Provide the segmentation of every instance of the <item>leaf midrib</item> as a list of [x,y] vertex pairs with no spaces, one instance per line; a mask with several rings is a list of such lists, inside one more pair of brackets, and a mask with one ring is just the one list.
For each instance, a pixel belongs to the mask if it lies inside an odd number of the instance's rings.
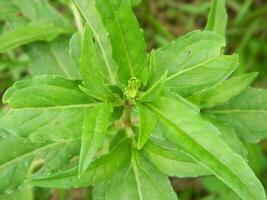
[[100,103],[91,103],[87,104],[81,104],[67,105],[55,106],[39,107],[31,107],[15,108],[11,108],[11,110],[40,110],[44,109],[48,110],[61,109],[66,109],[85,108],[92,107],[102,104]]
[[215,60],[220,57],[222,56],[220,55],[213,57],[209,59],[195,65],[185,69],[173,74],[166,79],[167,82],[175,78],[180,75],[195,69],[196,68],[197,68],[205,64]]

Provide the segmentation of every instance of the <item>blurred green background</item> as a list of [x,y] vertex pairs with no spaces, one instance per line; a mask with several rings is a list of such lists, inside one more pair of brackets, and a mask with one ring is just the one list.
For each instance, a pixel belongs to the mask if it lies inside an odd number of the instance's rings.
[[[240,57],[240,66],[236,73],[256,71],[260,73],[254,84],[258,87],[267,88],[267,0],[227,0],[227,9],[229,18],[227,32],[227,45],[226,54],[238,53]],[[61,60],[68,62],[68,53],[69,41],[73,33],[77,31],[74,20],[75,10],[69,0],[52,0],[48,3],[65,19],[66,26],[70,27],[69,30],[50,41],[34,42],[24,45],[7,52],[0,54],[0,95],[2,95],[6,89],[16,81],[28,77],[47,73],[50,74],[59,74],[61,73],[57,66]],[[172,40],[184,34],[197,29],[204,29],[212,0],[144,0],[134,8],[135,12],[144,30],[149,49],[157,48],[165,46]],[[218,180],[212,177],[207,177],[203,178],[185,179],[170,178],[174,189],[182,200],[238,200],[238,198],[231,190]],[[38,188],[30,190],[17,192],[14,194],[0,196],[0,200],[12,199],[17,200],[29,200],[34,199],[41,200],[45,200],[49,199],[54,200],[64,199],[75,200],[87,200],[91,199],[91,188],[76,190],[65,191],[59,190],[54,191]],[[0,40],[2,35],[9,31],[25,25],[29,23],[21,11],[11,5],[8,0],[0,0]],[[262,141],[259,145],[253,144],[246,144],[248,151],[248,162],[267,189],[267,141]],[[44,66],[36,66],[34,59],[44,60]],[[5,110],[3,104],[1,113]],[[47,54],[48,49],[52,55]],[[57,57],[56,60],[52,56]]]

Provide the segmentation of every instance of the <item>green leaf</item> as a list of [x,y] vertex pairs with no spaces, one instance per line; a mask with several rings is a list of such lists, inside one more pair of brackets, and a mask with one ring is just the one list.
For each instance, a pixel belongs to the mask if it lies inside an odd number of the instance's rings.
[[113,110],[113,105],[110,103],[104,103],[90,110],[86,115],[83,122],[82,144],[81,149],[79,167],[79,173],[83,173],[86,172],[94,157],[98,148],[100,148],[104,142],[105,136],[105,134],[107,131],[108,126],[111,124],[110,121],[111,114]]
[[139,5],[142,1],[143,0],[131,0],[133,6],[135,6]]
[[[132,163],[122,170],[117,172],[114,176],[109,183],[106,184],[107,189],[105,191],[105,196],[104,200],[122,200],[126,199],[137,200],[146,200],[150,199],[157,200],[177,200],[176,194],[173,191],[169,182],[168,178],[156,169],[142,156],[137,152],[133,151]],[[117,186],[120,185],[120,187]]]
[[73,34],[70,40],[69,45],[69,52],[70,56],[75,64],[77,69],[81,68],[80,67],[80,60],[81,50],[82,40],[81,35],[77,32]]
[[237,55],[227,56],[223,55],[210,59],[186,69],[182,69],[173,74],[167,78],[167,84],[170,89],[177,92],[183,96],[188,96],[198,92],[202,92],[206,90],[214,87],[219,84],[231,75],[232,72],[237,68],[239,64],[239,60]]
[[54,76],[42,76],[27,80],[18,82],[6,92],[3,98],[4,102],[9,104],[12,109],[0,119],[0,127],[24,137],[28,137],[35,141],[60,141],[65,139],[76,138],[80,137],[83,118],[87,110],[99,104],[93,103],[91,99],[79,90],[78,86],[79,82],[75,81],[70,81]]
[[206,26],[206,30],[213,31],[222,36],[225,37],[226,33],[227,19],[227,14],[225,0],[213,0],[212,2],[211,9],[209,13],[208,21]]
[[109,98],[112,95],[105,84],[105,82],[109,78],[105,77],[105,73],[102,68],[98,52],[96,45],[93,41],[90,30],[88,26],[85,26],[85,29],[83,38],[81,54],[80,61],[80,68],[83,79],[83,85],[85,88],[87,92],[87,94],[97,99],[102,100]]
[[169,132],[165,133],[167,137],[186,152],[192,156],[195,160],[203,165],[236,192],[242,199],[255,199],[260,200],[267,199],[263,188],[260,182],[256,177],[252,170],[249,167],[244,159],[229,148],[216,132],[220,132],[216,128],[211,125],[208,121],[204,120],[198,112],[185,104],[178,98],[171,97],[162,97],[152,104],[147,105],[154,111],[165,126],[169,128]]
[[40,23],[40,22],[44,22],[52,24],[56,26],[57,27],[62,28],[66,30],[68,30],[68,32],[72,31],[71,25],[68,20],[59,13],[55,8],[50,5],[49,1],[45,0],[27,0],[21,1],[15,0],[11,0],[14,5],[18,8],[19,8],[21,14],[30,21]]
[[116,63],[113,59],[112,54],[112,49],[108,35],[102,22],[100,14],[96,8],[96,4],[95,0],[90,1],[86,0],[74,0],[74,2],[80,11],[90,27],[91,30],[93,34],[93,36],[100,51],[103,58],[104,65],[106,69],[106,74],[108,74],[109,80],[112,85],[115,85],[116,83],[117,64]]
[[169,45],[164,48],[156,50],[155,53],[155,63],[151,71],[151,76],[149,80],[149,86],[150,86],[157,82],[165,71],[168,70],[169,76],[170,76],[180,71],[191,68],[204,62],[220,55],[222,47],[226,46],[224,40],[221,36],[219,36],[212,32],[206,31],[194,31],[183,36],[179,38],[174,41]]
[[6,52],[11,50],[22,45],[24,45],[32,42],[37,41],[43,40],[48,41],[53,39],[60,34],[66,32],[64,29],[59,28],[50,23],[40,23],[36,24],[29,24],[11,31],[7,32],[0,36],[0,53]]
[[213,88],[203,93],[198,94],[188,98],[192,99],[190,100],[198,99],[198,103],[202,109],[203,108],[213,107],[217,105],[220,105],[227,102],[231,99],[236,96],[248,87],[258,74],[259,73],[247,73],[249,74],[245,74],[234,77],[227,80]]
[[21,200],[19,199],[28,200],[34,200],[34,196],[32,188],[28,188],[30,189],[20,190],[18,190],[10,194],[0,195],[0,200],[7,200],[5,199],[12,200]]
[[[55,143],[34,143],[23,137],[17,136],[13,133],[11,134],[1,130],[0,137],[0,148],[1,152],[5,152],[0,155],[0,193],[5,192],[10,192],[16,190],[17,188],[27,186],[24,184],[24,180],[38,168],[42,166],[41,170],[43,170],[49,173],[57,171],[66,168],[70,162],[73,157],[78,154],[80,144],[78,140],[68,140]],[[53,161],[49,158],[53,155]],[[60,157],[58,151],[60,150]]]
[[139,132],[138,141],[137,143],[138,149],[141,149],[147,141],[152,133],[156,125],[157,119],[153,112],[152,112],[146,107],[141,104],[137,103],[136,105],[138,110],[140,122]]
[[95,2],[102,18],[103,23],[109,35],[110,41],[112,45],[113,52],[113,56],[114,60],[118,63],[118,75],[121,82],[125,85],[127,85],[127,81],[132,77],[138,77],[138,75],[145,66],[147,58],[145,41],[144,39],[143,32],[140,28],[137,20],[132,10],[131,0],[116,1],[118,0],[97,0]]
[[267,112],[266,104],[267,98],[267,91],[263,89],[249,88],[236,97],[226,104],[207,111],[208,114],[214,115],[218,118],[226,123],[230,124],[235,130],[239,137],[248,142],[258,142],[262,139],[267,137],[267,122],[266,124]]
[[48,74],[49,75],[58,75],[65,78],[73,80],[81,79],[81,77],[78,66],[76,66],[69,54],[68,48],[69,48],[69,36],[64,37],[62,36],[48,43],[44,42],[35,43],[29,47],[31,47],[28,53],[30,60],[30,66],[31,72],[33,76]]
[[221,121],[214,117],[209,115],[208,118],[209,121],[213,124],[220,130],[221,134],[220,136],[229,147],[234,151],[240,155],[246,160],[247,160],[247,154],[248,154],[247,150],[243,144],[238,137],[234,129],[229,125],[228,124]]
[[40,177],[29,180],[29,184],[35,186],[51,188],[64,188],[62,189],[71,188],[78,188],[85,187],[97,184],[110,179],[114,174],[116,172],[122,169],[129,162],[130,158],[130,151],[129,147],[130,147],[129,141],[125,141],[120,144],[110,153],[101,157],[93,162],[91,164],[87,171],[80,178],[78,175],[78,168],[74,168],[70,170],[59,172],[61,173],[54,174],[47,176]]
[[183,151],[174,149],[168,148],[159,144],[157,144],[151,141],[147,142],[143,149],[143,151],[145,155],[154,165],[157,168],[163,173],[169,175],[167,176],[186,177],[196,177],[206,175],[210,175],[211,173],[205,168],[204,167],[197,163],[190,157],[185,153]]

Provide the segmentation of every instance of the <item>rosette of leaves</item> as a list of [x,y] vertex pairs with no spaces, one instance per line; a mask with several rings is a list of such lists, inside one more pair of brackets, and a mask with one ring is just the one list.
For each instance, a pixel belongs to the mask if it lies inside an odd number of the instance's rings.
[[246,150],[241,141],[256,142],[267,136],[266,115],[266,107],[267,91],[248,87],[256,76],[256,72],[237,76],[232,75],[239,65],[237,55],[222,55],[225,44],[224,33],[225,29],[218,26],[222,22],[226,24],[226,13],[222,1],[214,1],[206,30],[192,32],[177,39],[167,46],[148,53],[146,47],[143,34],[133,13],[130,0],[74,0],[85,21],[84,30],[80,45],[77,37],[77,45],[72,45],[71,52],[78,57],[82,80],[70,80],[57,76],[40,76],[15,83],[4,95],[3,100],[11,109],[0,119],[1,134],[0,147],[2,151],[0,158],[0,189],[2,193],[23,187],[36,186],[50,188],[78,188],[94,186],[94,199],[117,199],[145,200],[152,199],[167,200],[178,199],[171,187],[167,176],[186,177],[195,177],[209,175],[215,176],[231,188],[242,200],[266,200],[264,189],[246,161]]

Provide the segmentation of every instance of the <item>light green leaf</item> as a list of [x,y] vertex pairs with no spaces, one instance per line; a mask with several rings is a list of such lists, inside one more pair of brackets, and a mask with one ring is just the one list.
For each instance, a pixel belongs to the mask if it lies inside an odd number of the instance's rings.
[[137,143],[138,149],[141,149],[147,141],[152,133],[156,125],[157,119],[154,113],[150,111],[147,107],[142,105],[142,104],[137,103],[136,105],[138,110],[140,123],[138,141]]
[[226,33],[227,19],[227,14],[225,0],[213,0],[209,14],[208,21],[206,26],[206,30],[213,31],[225,37]]
[[7,32],[0,36],[0,53],[6,52],[11,50],[22,45],[24,45],[32,42],[37,41],[43,40],[48,41],[53,39],[60,34],[66,32],[65,30],[54,26],[53,24],[45,23],[39,23],[37,24],[29,24],[11,31]]
[[53,7],[49,4],[47,0],[25,0],[21,1],[15,0],[9,0],[18,8],[19,8],[22,14],[31,21],[43,21],[52,23],[57,26],[60,27],[69,27],[70,25],[68,21]]
[[237,55],[228,56],[222,55],[205,61],[189,68],[183,69],[173,74],[167,78],[167,84],[170,89],[177,92],[183,96],[188,96],[198,92],[202,92],[206,90],[214,87],[219,84],[227,78],[228,78],[233,71],[237,68],[239,64],[239,60]]
[[157,168],[163,173],[169,175],[167,176],[186,177],[196,177],[206,175],[210,175],[211,173],[205,168],[199,164],[197,163],[190,157],[185,153],[180,150],[179,150],[168,148],[159,144],[155,144],[154,142],[150,141],[148,142],[147,142],[143,149],[143,151],[145,155],[154,165]]
[[80,156],[79,169],[79,173],[83,173],[86,172],[93,159],[95,155],[97,150],[103,145],[108,126],[111,124],[110,120],[111,114],[113,110],[113,105],[110,103],[104,103],[97,106],[95,107],[89,111],[88,112],[85,117],[83,123],[82,143]]
[[0,195],[0,200],[8,200],[6,199],[11,200],[34,200],[34,196],[32,188],[28,188],[30,189],[20,190],[18,190],[14,192],[13,192],[10,194]]
[[92,101],[88,96],[80,91],[78,87],[79,81],[70,81],[60,77],[56,76],[49,76],[46,75],[42,76],[38,76],[34,78],[20,81],[15,83],[12,87],[7,90],[3,97],[3,102],[7,104],[12,108],[37,108],[48,107],[65,106],[69,107],[72,105],[77,105],[78,108],[80,103],[81,104],[91,103]]
[[143,32],[140,28],[137,20],[132,10],[131,0],[116,1],[118,0],[96,0],[95,2],[102,18],[103,23],[109,35],[110,41],[112,45],[113,52],[113,56],[114,60],[118,63],[118,75],[120,80],[122,84],[127,85],[127,81],[132,77],[138,77],[142,69],[146,67],[147,56],[146,51],[146,47]]
[[69,52],[70,56],[75,64],[77,69],[81,68],[80,67],[80,59],[81,51],[82,39],[80,34],[78,33],[74,33],[71,38],[69,44]]
[[204,62],[220,55],[222,49],[225,45],[224,39],[220,36],[212,32],[206,31],[194,31],[183,36],[179,38],[174,41],[169,45],[164,48],[156,50],[155,53],[155,64],[151,72],[151,76],[149,82],[150,86],[157,82],[165,71],[168,70],[169,76],[170,76],[180,71],[184,70],[189,69]]
[[188,97],[192,100],[197,99],[198,103],[202,109],[203,108],[214,107],[214,106],[223,104],[223,103],[227,102],[231,99],[236,96],[248,87],[251,83],[256,77],[258,73],[247,73],[249,74],[245,74],[234,77],[227,80],[213,88],[203,93],[198,94],[191,97]]
[[4,102],[9,104],[12,109],[0,119],[0,127],[24,137],[28,137],[34,140],[43,142],[48,140],[59,141],[72,138],[79,138],[81,134],[82,120],[87,110],[99,104],[93,103],[91,99],[79,90],[78,86],[79,82],[75,81],[70,81],[54,76],[44,76],[18,82],[6,92],[3,98]]
[[48,74],[49,75],[58,75],[65,78],[73,80],[80,80],[81,76],[79,71],[79,67],[75,66],[75,64],[69,54],[68,47],[69,49],[69,36],[62,36],[48,43],[44,42],[40,42],[38,43],[32,44],[28,54],[30,58],[30,69],[33,76]]
[[236,97],[231,100],[230,102],[223,105],[207,111],[208,114],[212,114],[221,120],[229,124],[233,127],[240,138],[248,142],[258,142],[262,139],[267,137],[267,125],[266,121],[267,117],[267,107],[266,103],[267,99],[267,91],[263,89],[249,88]]
[[90,27],[91,30],[93,34],[93,36],[100,51],[103,58],[104,66],[105,66],[106,74],[108,74],[109,80],[112,85],[115,85],[116,83],[117,64],[116,63],[113,59],[112,54],[112,49],[108,35],[102,22],[100,14],[96,8],[96,4],[95,0],[87,1],[89,0],[74,0],[74,2],[80,11]]
[[[117,172],[111,180],[107,185],[107,189],[105,191],[105,198],[102,200],[123,200],[127,199],[136,200],[151,200],[149,199],[158,200],[177,200],[176,194],[173,191],[169,182],[168,178],[156,169],[143,157],[139,153],[134,151],[131,164],[129,165],[121,171]],[[117,186],[120,185],[120,187]]]
[[[54,143],[35,143],[31,142],[26,138],[14,135],[14,133],[8,133],[1,130],[0,137],[0,148],[1,152],[5,152],[0,155],[0,193],[5,192],[10,192],[15,190],[21,187],[27,187],[23,182],[29,175],[33,173],[33,170],[36,170],[35,167],[39,167],[42,165],[44,167],[40,169],[49,173],[57,171],[66,168],[69,164],[71,159],[78,154],[80,144],[78,140],[68,140],[60,142]],[[54,154],[53,160],[48,159]],[[58,151],[61,152],[59,157]]]
[[199,113],[186,105],[179,98],[171,97],[162,97],[152,104],[147,105],[154,111],[165,126],[169,128],[169,132],[165,133],[168,138],[190,155],[198,162],[205,166],[209,170],[237,193],[241,198],[246,199],[262,200],[266,199],[264,189],[259,181],[244,159],[229,148],[226,144],[220,137],[219,134],[214,134],[219,131],[207,121],[203,119]]
[[110,179],[116,172],[120,170],[129,162],[130,158],[130,151],[129,147],[130,147],[129,141],[125,141],[120,144],[110,153],[101,157],[93,162],[91,164],[88,170],[80,178],[78,175],[78,168],[74,168],[67,171],[63,171],[59,173],[37,178],[34,178],[29,181],[29,184],[36,186],[42,187],[53,188],[78,188],[85,187],[97,184]]
[[80,61],[80,68],[83,79],[83,85],[85,88],[87,92],[87,94],[97,99],[102,100],[109,98],[112,95],[105,84],[105,81],[108,80],[104,71],[101,65],[99,54],[97,50],[96,44],[93,41],[90,30],[88,26],[85,26],[84,36],[83,37],[81,54]]
[[229,124],[225,123],[210,115],[208,115],[208,120],[211,122],[220,130],[221,134],[220,136],[229,147],[234,151],[240,155],[246,160],[247,160],[247,154],[248,154],[247,150],[243,144],[238,137],[235,131]]

